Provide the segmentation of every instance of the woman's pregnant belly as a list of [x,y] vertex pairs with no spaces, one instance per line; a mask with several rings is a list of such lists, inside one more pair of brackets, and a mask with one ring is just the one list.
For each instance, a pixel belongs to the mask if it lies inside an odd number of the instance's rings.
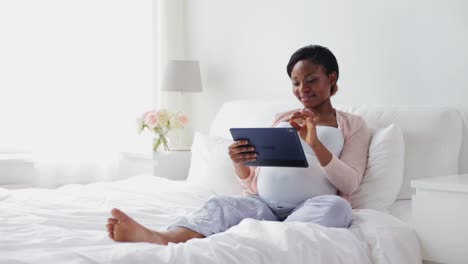
[[[309,166],[308,168],[272,167],[262,167],[259,172],[257,183],[258,193],[260,197],[268,202],[278,204],[283,204],[292,206],[296,205],[305,200],[317,196],[327,194],[336,194],[337,190],[327,179],[313,151],[307,143],[301,139],[302,144]],[[316,128],[318,136],[322,143],[335,155],[339,157],[344,143],[343,135],[339,129],[331,127],[319,127]],[[277,125],[282,127],[290,125],[286,123],[287,125],[283,124]]]

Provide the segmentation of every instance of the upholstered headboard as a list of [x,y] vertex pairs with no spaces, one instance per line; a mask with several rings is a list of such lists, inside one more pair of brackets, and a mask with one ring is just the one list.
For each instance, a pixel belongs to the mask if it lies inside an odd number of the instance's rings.
[[[369,127],[383,127],[393,123],[403,130],[405,143],[405,166],[403,182],[398,199],[410,199],[412,192],[410,185],[410,181],[417,178],[432,177],[454,174],[461,172],[468,172],[468,121],[468,111],[451,107],[437,106],[410,106],[376,105],[350,106],[340,105],[335,107],[344,111],[362,116],[367,122]],[[229,127],[263,127],[271,125],[274,115],[287,110],[302,107],[298,104],[273,101],[231,101],[222,105],[211,125],[210,135],[230,138]]]

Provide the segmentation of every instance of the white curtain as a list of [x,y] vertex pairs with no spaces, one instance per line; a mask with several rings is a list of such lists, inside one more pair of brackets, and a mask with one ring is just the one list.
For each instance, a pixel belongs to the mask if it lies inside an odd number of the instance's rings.
[[153,53],[155,42],[153,38],[153,9],[151,0],[1,0],[0,8],[0,153],[25,152],[31,153],[38,173],[35,178],[36,184],[43,186],[55,186],[65,183],[109,179],[117,177],[119,153],[128,151],[151,152],[150,136],[136,134],[135,118],[153,106]]

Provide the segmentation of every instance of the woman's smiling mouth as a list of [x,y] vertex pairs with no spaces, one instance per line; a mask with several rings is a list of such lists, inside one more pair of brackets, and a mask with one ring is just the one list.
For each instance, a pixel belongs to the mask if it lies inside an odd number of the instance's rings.
[[313,95],[301,95],[300,98],[301,101],[306,102],[311,100],[315,98],[316,97],[315,94],[311,94]]

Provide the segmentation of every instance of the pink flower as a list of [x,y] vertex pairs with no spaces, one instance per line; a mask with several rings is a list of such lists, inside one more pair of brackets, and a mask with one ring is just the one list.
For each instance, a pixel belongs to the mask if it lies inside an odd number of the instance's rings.
[[182,114],[178,116],[179,122],[184,126],[188,124],[189,120],[187,116]]
[[148,110],[150,111],[146,111],[143,115],[143,117],[142,115],[143,120],[145,120],[147,115],[157,112],[154,110]]
[[158,116],[156,112],[154,111],[149,111],[144,114],[144,122],[150,129],[154,129],[158,124]]

